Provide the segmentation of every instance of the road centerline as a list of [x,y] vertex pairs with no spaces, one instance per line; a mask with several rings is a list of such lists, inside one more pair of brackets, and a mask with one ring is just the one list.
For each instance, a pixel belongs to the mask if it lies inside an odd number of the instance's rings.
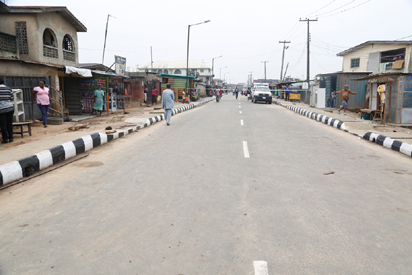
[[243,126],[244,124],[243,120],[244,119],[240,120],[241,125]]
[[244,155],[245,158],[250,158],[248,146],[247,141],[243,141],[243,145]]

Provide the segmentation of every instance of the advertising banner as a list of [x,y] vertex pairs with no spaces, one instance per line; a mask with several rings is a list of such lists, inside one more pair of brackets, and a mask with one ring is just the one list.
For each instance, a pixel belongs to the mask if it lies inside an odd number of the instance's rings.
[[126,58],[118,56],[115,56],[115,70],[116,74],[121,75],[125,75],[126,65]]

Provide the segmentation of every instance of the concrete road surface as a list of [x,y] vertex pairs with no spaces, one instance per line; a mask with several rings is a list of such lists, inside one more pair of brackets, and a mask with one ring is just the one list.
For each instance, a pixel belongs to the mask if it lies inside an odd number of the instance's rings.
[[[228,94],[218,103],[212,102],[202,107],[173,117],[169,128],[162,122],[92,151],[88,157],[47,174],[0,192],[0,274],[254,274],[253,261],[266,261],[269,274],[412,274],[412,159],[304,117],[273,104],[253,104],[240,95],[238,100]],[[323,175],[328,171],[334,171],[333,175]]]

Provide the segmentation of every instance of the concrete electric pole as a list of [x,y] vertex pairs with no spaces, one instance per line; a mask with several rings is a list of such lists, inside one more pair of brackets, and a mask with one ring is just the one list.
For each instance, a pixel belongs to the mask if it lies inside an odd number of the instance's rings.
[[282,82],[283,78],[283,72],[284,60],[285,50],[289,47],[286,47],[286,43],[291,43],[291,41],[279,41],[279,43],[283,43],[284,44],[283,47],[282,62],[281,69],[280,78],[280,82]]
[[260,63],[264,63],[264,72],[265,84],[267,82],[266,79],[266,63],[270,62],[268,61],[263,61]]
[[308,90],[310,87],[310,36],[309,25],[311,21],[314,22],[319,20],[317,19],[308,19],[308,18],[303,20],[301,19],[298,21],[303,22],[307,22],[307,76]]

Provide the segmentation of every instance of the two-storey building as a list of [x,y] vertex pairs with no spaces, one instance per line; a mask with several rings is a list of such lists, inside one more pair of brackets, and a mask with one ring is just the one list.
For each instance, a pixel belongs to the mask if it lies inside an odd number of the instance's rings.
[[[34,6],[8,6],[0,1],[0,77],[3,77],[7,85],[15,89],[23,89],[26,117],[30,117],[31,101],[31,91],[33,86],[37,86],[39,81],[42,80],[53,87],[57,90],[61,90],[61,72],[59,80],[59,69],[63,70],[65,66],[77,67],[78,63],[78,43],[77,32],[87,32],[86,28],[66,7]],[[34,108],[34,117],[39,116],[37,108]]]

